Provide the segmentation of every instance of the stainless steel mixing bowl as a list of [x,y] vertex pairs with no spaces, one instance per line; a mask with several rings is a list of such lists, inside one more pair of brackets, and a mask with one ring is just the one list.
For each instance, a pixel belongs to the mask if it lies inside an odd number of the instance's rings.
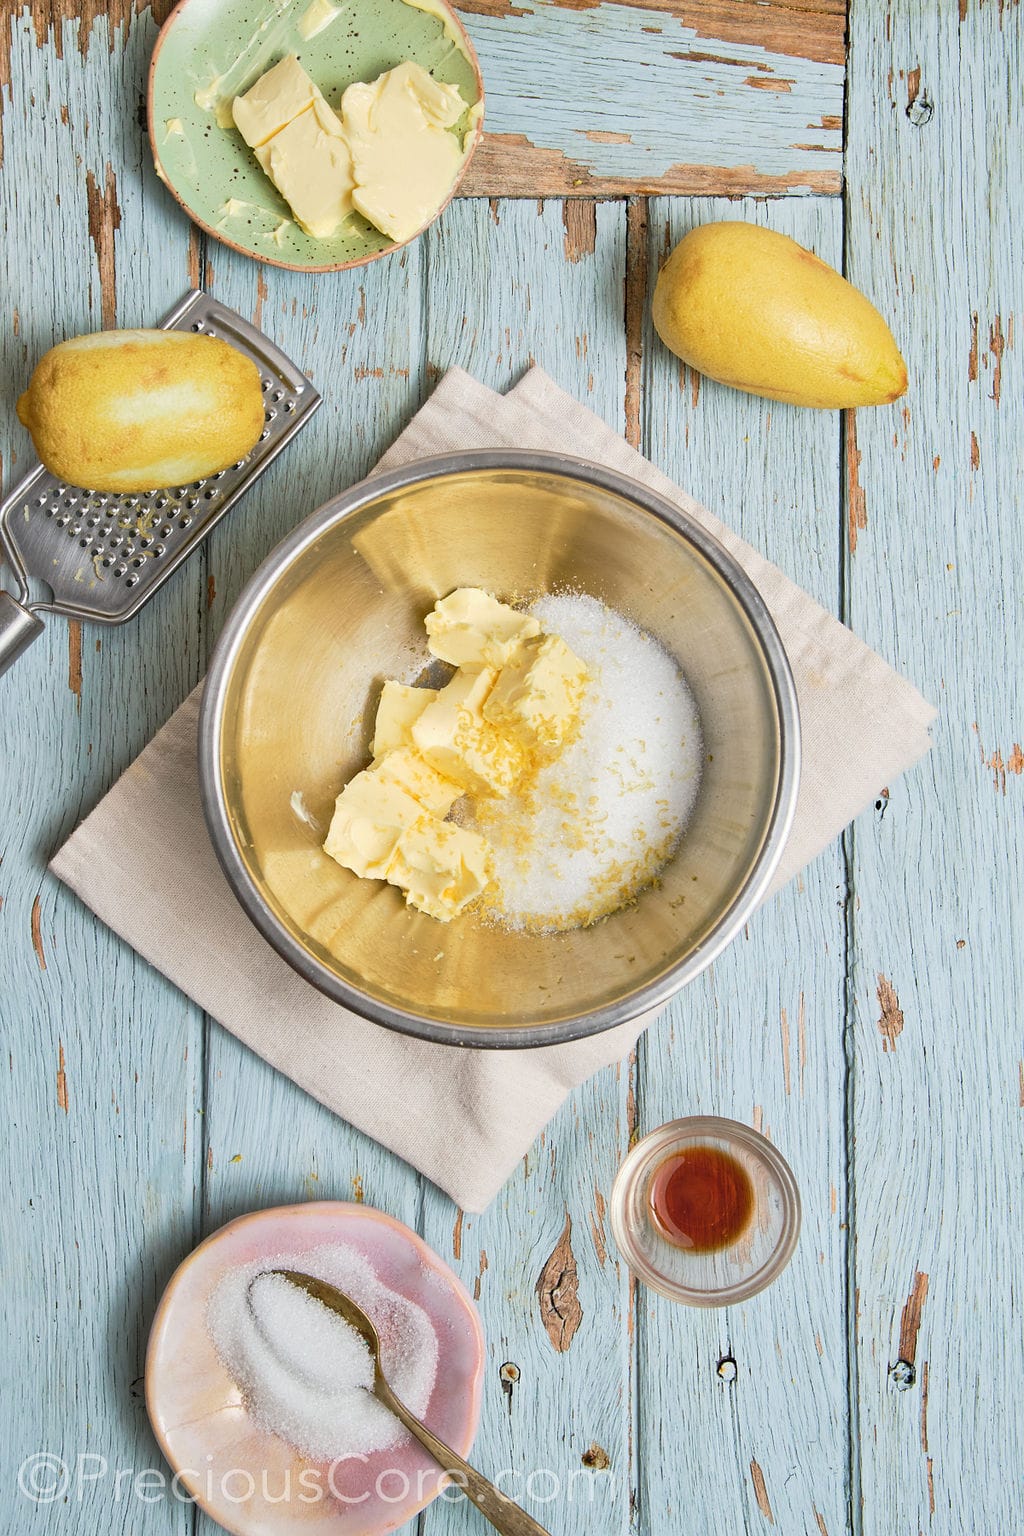
[[[665,1001],[712,960],[741,928],[770,882],[791,823],[798,782],[799,724],[793,680],[774,625],[752,584],[719,543],[672,505],[622,475],[561,455],[495,450],[427,459],[356,485],[308,518],[275,550],[246,586],[217,646],[203,698],[199,768],[205,812],[219,859],[242,905],[264,936],[300,974],[333,999],[380,1024],[437,1042],[509,1048],[565,1041],[609,1028]],[[336,796],[346,779],[364,765],[379,684],[389,675],[409,679],[426,660],[423,618],[440,595],[469,584],[520,598],[563,587],[588,592],[634,620],[678,659],[700,710],[705,758],[697,802],[680,847],[659,881],[631,906],[588,928],[547,937],[501,930],[466,915],[445,926],[407,906],[397,888],[356,878],[319,851]]]

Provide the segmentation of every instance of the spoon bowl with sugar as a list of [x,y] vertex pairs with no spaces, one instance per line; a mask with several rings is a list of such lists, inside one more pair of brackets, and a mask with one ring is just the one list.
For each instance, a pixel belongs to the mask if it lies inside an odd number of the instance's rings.
[[296,1271],[282,1269],[263,1272],[257,1282],[269,1276],[280,1277],[305,1293],[344,1321],[357,1334],[368,1351],[372,1368],[372,1381],[367,1371],[366,1389],[392,1413],[437,1462],[502,1536],[551,1536],[544,1528],[426,1427],[406,1406],[394,1392],[383,1373],[380,1360],[381,1346],[376,1328],[364,1311],[346,1294],[321,1279]]

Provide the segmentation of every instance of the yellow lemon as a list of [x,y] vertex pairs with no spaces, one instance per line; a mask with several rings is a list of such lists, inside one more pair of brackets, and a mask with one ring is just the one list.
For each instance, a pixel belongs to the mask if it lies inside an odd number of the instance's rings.
[[71,484],[102,491],[124,493],[180,485],[212,475],[243,458],[257,442],[265,424],[261,377],[255,364],[223,339],[163,330],[111,330],[86,335],[57,344],[39,362],[17,406],[18,417],[29,430],[40,458],[50,472]]
[[865,296],[827,264],[786,235],[743,222],[727,221],[694,228],[674,249],[657,279],[653,303],[653,323],[665,344],[696,371],[743,391],[807,407],[844,408],[893,402],[907,390],[907,368],[885,321]]

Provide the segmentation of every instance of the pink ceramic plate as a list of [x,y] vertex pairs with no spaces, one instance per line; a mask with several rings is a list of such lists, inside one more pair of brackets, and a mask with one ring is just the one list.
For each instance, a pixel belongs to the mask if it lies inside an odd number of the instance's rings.
[[300,1531],[310,1536],[376,1536],[402,1525],[437,1495],[440,1470],[416,1443],[332,1464],[311,1461],[251,1422],[242,1404],[240,1394],[217,1357],[205,1321],[208,1299],[227,1269],[344,1241],[365,1256],[385,1285],[426,1310],[439,1337],[438,1375],[424,1419],[431,1429],[463,1456],[469,1454],[479,1419],[484,1352],[482,1331],[474,1304],[456,1276],[408,1227],[379,1212],[354,1203],[324,1202],[267,1210],[238,1218],[209,1237],[177,1268],[158,1307],[149,1341],[146,1364],[146,1399],[155,1434],[176,1475],[175,1485],[235,1536],[275,1536]]

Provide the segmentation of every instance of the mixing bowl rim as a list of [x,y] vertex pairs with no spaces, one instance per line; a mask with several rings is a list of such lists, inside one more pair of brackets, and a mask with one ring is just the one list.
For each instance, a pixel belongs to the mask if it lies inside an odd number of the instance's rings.
[[[778,866],[794,818],[799,781],[800,723],[795,681],[778,630],[757,588],[725,546],[683,509],[627,475],[588,460],[560,453],[509,448],[455,451],[418,459],[396,469],[374,474],[334,496],[297,525],[264,559],[237,597],[215,647],[203,691],[198,740],[200,796],[208,831],[221,867],[236,898],[261,935],[300,976],[333,1001],[375,1024],[434,1043],[485,1049],[521,1049],[566,1043],[603,1032],[660,1008],[716,958],[736,936],[765,895]],[[746,878],[713,930],[683,959],[670,966],[662,976],[601,1007],[548,1023],[494,1026],[449,1024],[379,1001],[333,972],[290,934],[261,893],[247,867],[232,832],[229,810],[221,785],[220,763],[226,700],[235,665],[253,619],[288,567],[331,528],[382,497],[443,476],[496,471],[547,475],[596,486],[647,512],[693,544],[733,595],[749,623],[765,663],[778,714],[779,779],[761,848]]]

